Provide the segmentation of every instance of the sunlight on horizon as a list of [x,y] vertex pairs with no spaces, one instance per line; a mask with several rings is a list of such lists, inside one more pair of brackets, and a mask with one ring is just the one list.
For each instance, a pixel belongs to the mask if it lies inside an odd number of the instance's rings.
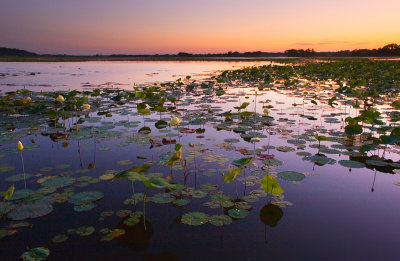
[[61,2],[46,0],[35,1],[23,0],[18,1],[4,0],[0,14],[0,46],[23,49],[39,53],[92,54],[110,54],[114,53],[137,54],[157,54],[184,52],[197,53],[214,53],[232,51],[264,51],[279,52],[292,48],[313,48],[318,51],[331,51],[364,48],[377,48],[389,43],[400,43],[400,20],[397,13],[400,8],[400,0],[383,0],[378,2],[373,0],[331,1],[322,1],[306,0],[302,1],[284,0],[280,2],[255,0],[245,2],[236,0],[202,1],[119,0],[111,2],[103,0],[96,1],[96,5],[90,0]]

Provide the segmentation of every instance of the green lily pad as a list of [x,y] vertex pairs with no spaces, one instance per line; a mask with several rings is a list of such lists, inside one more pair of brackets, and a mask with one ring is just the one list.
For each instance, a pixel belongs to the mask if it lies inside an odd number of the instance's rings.
[[69,229],[66,231],[70,234],[75,234],[81,236],[88,236],[92,234],[95,230],[95,228],[91,226],[83,226],[73,229]]
[[294,171],[284,171],[279,173],[278,172],[277,176],[282,179],[290,181],[300,181],[304,179],[305,179],[306,176],[304,174]]
[[88,204],[78,205],[74,206],[74,211],[79,212],[89,211],[96,207],[96,204],[92,203],[90,203]]
[[304,156],[302,157],[307,156],[312,156],[312,154],[308,152],[297,152],[296,155],[300,156]]
[[133,162],[129,160],[120,160],[122,161],[118,161],[117,164],[121,166],[129,165],[133,164]]
[[91,203],[91,202],[99,200],[104,196],[102,192],[96,191],[83,191],[85,192],[80,192],[73,195],[68,198],[68,200],[71,204],[75,205],[79,205]]
[[183,215],[181,220],[183,224],[189,225],[196,226],[202,225],[207,223],[209,219],[209,215],[206,214],[201,212],[190,212]]
[[35,194],[33,193],[35,192],[30,189],[20,189],[22,190],[18,190],[14,191],[14,192],[11,197],[10,200],[17,200],[26,198],[32,195],[33,194]]
[[48,214],[53,211],[53,209],[52,205],[48,204],[28,203],[29,204],[20,205],[8,213],[7,217],[13,220],[24,220],[30,218],[35,218],[47,215]]
[[246,195],[248,196],[244,196],[242,199],[248,202],[256,202],[260,199],[256,196],[254,195]]
[[232,223],[232,218],[226,215],[212,215],[209,220],[210,224],[214,225],[215,226],[221,226],[228,225]]
[[243,158],[242,158],[238,160],[233,160],[232,165],[233,165],[240,168],[241,167],[245,166],[246,165],[252,161],[254,159],[251,157],[245,157]]
[[156,194],[151,198],[152,202],[160,204],[170,203],[175,200],[175,197],[173,196],[169,193],[160,193]]
[[352,168],[364,168],[365,166],[365,164],[364,163],[351,160],[340,160],[338,163],[343,166],[345,167]]
[[177,199],[172,202],[174,205],[181,207],[186,205],[189,204],[190,201],[187,199],[179,198],[181,199]]
[[236,143],[240,142],[240,140],[235,138],[228,138],[230,139],[225,139],[224,142],[231,143]]
[[59,234],[61,235],[57,235],[52,238],[52,242],[56,243],[60,243],[65,241],[69,238],[68,236],[64,234]]
[[46,187],[51,187],[60,188],[72,185],[75,181],[76,180],[74,177],[66,176],[55,176],[55,177],[48,179],[41,184]]
[[242,209],[237,208],[233,208],[228,211],[229,216],[231,216],[233,218],[237,219],[241,219],[247,217],[249,215],[249,211]]
[[26,180],[32,177],[34,175],[26,173],[25,175],[23,174],[18,174],[10,176],[5,179],[5,181],[10,182],[16,182],[21,181],[25,179]]
[[151,133],[151,129],[148,127],[143,127],[137,131],[142,134],[147,134]]
[[277,159],[265,159],[267,160],[263,160],[263,163],[268,166],[279,166],[283,164],[283,162]]
[[363,129],[361,125],[356,124],[354,125],[347,125],[345,128],[345,133],[349,135],[354,135],[361,134],[363,131]]
[[306,141],[305,140],[297,139],[290,139],[292,140],[288,140],[286,141],[290,144],[299,145],[306,144]]
[[318,165],[322,166],[328,164],[332,165],[336,163],[336,160],[333,159],[325,156],[319,155],[315,155],[313,156],[308,156],[304,157],[303,160],[305,160],[313,162]]
[[48,248],[42,247],[36,247],[38,248],[33,248],[25,252],[21,255],[20,260],[25,261],[42,261],[46,259],[49,255],[50,254],[50,250]]
[[276,150],[283,152],[290,152],[295,151],[295,149],[291,147],[285,146],[279,146],[275,148],[277,149]]
[[208,193],[207,191],[201,190],[195,190],[191,192],[192,197],[195,198],[204,198]]
[[129,218],[124,220],[123,223],[127,226],[133,226],[137,225],[140,221],[140,219],[136,217],[129,217]]

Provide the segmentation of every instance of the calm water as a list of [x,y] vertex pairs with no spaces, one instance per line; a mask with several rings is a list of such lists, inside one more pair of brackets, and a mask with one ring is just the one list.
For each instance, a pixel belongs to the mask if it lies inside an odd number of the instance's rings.
[[132,61],[90,62],[29,62],[25,63],[13,62],[0,62],[0,90],[7,91],[14,90],[26,87],[31,90],[38,91],[71,90],[76,89],[81,90],[87,88],[110,87],[116,87],[126,89],[131,89],[134,84],[142,84],[175,80],[179,78],[184,78],[189,75],[196,79],[201,79],[213,72],[223,70],[236,69],[246,66],[269,64],[271,62],[225,62],[213,61],[209,62],[187,61]]
[[[31,120],[27,117],[2,118],[0,145],[0,190],[5,191],[13,183],[17,191],[25,189],[24,180],[15,176],[22,173],[21,155],[16,149],[17,140],[21,140],[25,147],[23,154],[26,173],[30,174],[25,187],[31,191],[20,199],[11,200],[14,208],[33,203],[43,197],[58,200],[50,205],[55,209],[46,215],[35,218],[13,221],[10,215],[1,219],[0,228],[8,229],[8,235],[0,239],[0,260],[16,260],[28,248],[45,247],[51,250],[47,260],[144,260],[364,260],[396,260],[400,234],[399,220],[400,180],[396,170],[400,150],[397,145],[387,147],[385,155],[388,165],[381,167],[368,164],[362,168],[347,168],[337,162],[351,159],[365,164],[365,158],[357,157],[357,140],[349,140],[341,134],[344,118],[349,115],[356,115],[358,111],[342,104],[333,109],[321,95],[317,105],[310,103],[311,98],[291,94],[287,91],[260,91],[249,86],[229,86],[221,97],[205,95],[201,89],[194,94],[183,94],[177,104],[177,113],[153,113],[144,116],[137,113],[136,102],[110,107],[113,102],[107,98],[101,99],[98,111],[94,106],[79,131],[66,132],[68,137],[52,141],[48,135],[56,131],[41,118]],[[82,88],[82,82],[97,85],[108,82],[129,84],[172,80],[188,74],[194,75],[246,65],[242,63],[166,62],[90,62],[86,63],[0,63],[0,72],[11,73],[0,80],[3,91],[25,85],[34,90]],[[128,179],[110,180],[104,173],[110,174],[147,163],[150,167],[146,175],[161,176],[173,183],[186,185],[183,191],[167,194],[172,200],[164,200],[166,189],[150,189],[147,196],[151,200],[145,203],[146,229],[141,218],[139,223],[132,226],[124,224],[129,214],[143,210],[142,194],[135,205],[131,196],[145,192],[145,187],[139,181],[133,185]],[[181,223],[182,215],[193,212],[202,212],[210,215],[230,215],[231,207],[211,208],[207,203],[213,195],[222,193],[237,204],[235,208],[248,210],[248,216],[232,220],[231,224],[216,227],[209,222],[196,226]],[[183,145],[183,157],[188,167],[186,180],[182,164],[178,162],[173,167],[165,166],[165,162],[173,153],[174,145],[150,146],[149,138],[161,142],[162,138],[175,139]],[[88,211],[77,211],[68,200],[72,195],[83,191],[97,191],[103,193],[103,198],[93,202],[96,206]],[[233,182],[225,183],[222,174],[230,171],[233,161],[245,157],[255,158]],[[267,195],[261,190],[260,181],[265,176],[274,176],[285,193],[278,196]],[[245,111],[257,112],[257,118],[240,119],[237,115],[227,124],[222,112],[233,111],[244,102],[250,103]],[[161,118],[168,122],[173,114],[183,120],[179,127],[157,129],[154,124]],[[291,181],[280,178],[278,172],[295,171],[303,174],[305,178],[300,181]],[[83,237],[67,230],[82,226],[94,226],[95,232]],[[104,229],[123,229],[125,233],[109,241],[101,240],[107,233]],[[309,161],[307,151],[310,155],[325,154],[330,163]],[[265,216],[262,209],[272,202],[280,209]],[[70,177],[65,184],[45,183],[56,177]],[[330,137],[331,141],[322,141],[319,149],[314,133]],[[265,154],[280,161],[268,167],[263,160]],[[189,204],[179,207],[170,202],[179,198],[190,200]],[[61,233],[69,238],[58,244],[52,240]],[[263,116],[263,105],[271,105],[269,117]],[[151,134],[145,134],[138,131],[146,126],[151,128]],[[198,130],[194,133],[178,133],[183,128]],[[111,111],[112,117],[96,114],[103,110]],[[16,127],[14,132],[6,134],[6,125]],[[260,137],[260,142],[250,142],[249,137]],[[67,129],[72,126],[70,118],[66,123]],[[42,72],[30,77],[28,72]],[[382,155],[382,150],[371,153]],[[148,76],[152,71],[160,74]],[[52,87],[40,87],[45,83]],[[60,126],[56,132],[64,132]]]

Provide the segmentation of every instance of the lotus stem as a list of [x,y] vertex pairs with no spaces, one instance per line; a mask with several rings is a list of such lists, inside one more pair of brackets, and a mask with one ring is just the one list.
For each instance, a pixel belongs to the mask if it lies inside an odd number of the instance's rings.
[[24,186],[26,190],[26,178],[24,165],[24,161],[22,151],[21,149],[20,153],[22,165],[24,180]]
[[148,189],[147,187],[146,189],[143,196],[143,221],[145,231],[146,229],[146,223],[145,212],[146,214],[145,206],[146,196]]

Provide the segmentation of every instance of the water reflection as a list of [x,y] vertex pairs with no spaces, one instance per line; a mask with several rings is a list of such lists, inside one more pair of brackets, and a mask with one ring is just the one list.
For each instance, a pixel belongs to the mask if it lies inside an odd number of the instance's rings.
[[277,226],[278,222],[280,221],[283,216],[283,210],[277,205],[272,203],[268,203],[261,209],[259,215],[260,219],[265,226],[265,231],[264,229],[265,237],[265,241],[267,244],[267,235],[266,226],[273,227]]
[[122,235],[117,238],[118,244],[126,248],[128,248],[134,251],[142,251],[146,250],[150,243],[154,233],[153,227],[149,220],[146,219],[145,224],[146,224],[144,227],[143,217],[140,218],[140,222],[133,226],[127,226],[124,222],[130,218],[128,216],[127,218],[121,219],[118,224],[115,228],[117,229],[121,229],[125,230],[125,234]]

